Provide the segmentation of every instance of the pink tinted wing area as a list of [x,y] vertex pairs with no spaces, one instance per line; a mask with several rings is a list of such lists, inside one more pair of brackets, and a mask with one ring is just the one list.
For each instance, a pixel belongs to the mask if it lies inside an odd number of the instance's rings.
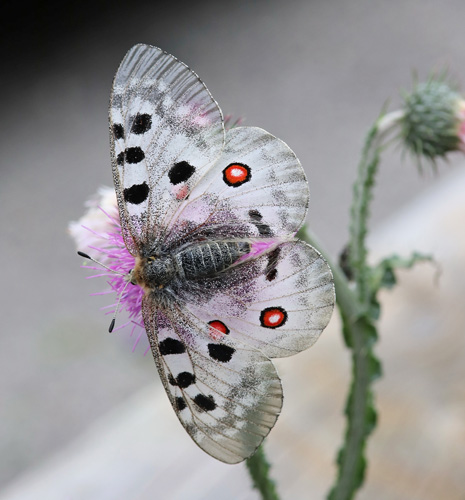
[[220,321],[230,330],[227,338],[236,339],[257,349],[270,357],[283,357],[295,354],[311,346],[317,339],[331,318],[335,299],[334,287],[331,270],[321,255],[309,245],[299,241],[289,241],[276,246],[273,250],[233,268],[221,277],[221,285],[208,298],[185,304],[186,308],[203,322]]

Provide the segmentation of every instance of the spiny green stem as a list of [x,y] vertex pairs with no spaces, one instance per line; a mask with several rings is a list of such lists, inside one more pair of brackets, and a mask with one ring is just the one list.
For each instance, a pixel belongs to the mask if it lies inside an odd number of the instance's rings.
[[387,136],[397,128],[404,115],[402,111],[396,111],[383,116],[371,128],[367,136],[359,165],[357,178],[353,190],[353,199],[350,214],[351,214],[349,248],[349,263],[354,276],[358,296],[361,303],[367,306],[369,290],[368,288],[369,272],[367,261],[366,236],[368,229],[368,222],[370,211],[370,203],[372,199],[372,191],[382,148]]
[[380,118],[369,131],[363,151],[353,192],[354,196],[351,211],[349,254],[350,269],[355,281],[355,287],[351,288],[347,280],[338,266],[332,262],[328,255],[308,232],[304,239],[317,248],[325,257],[333,272],[336,290],[336,300],[342,318],[344,339],[347,346],[352,352],[352,380],[346,406],[347,425],[344,443],[338,455],[338,475],[336,482],[328,496],[328,500],[351,500],[363,482],[366,463],[364,452],[367,438],[376,424],[376,411],[373,404],[372,382],[381,375],[380,364],[373,352],[373,346],[377,339],[376,318],[371,313],[370,307],[373,297],[377,290],[373,290],[370,282],[371,270],[367,262],[366,238],[373,187],[381,152],[388,134],[395,130],[403,116],[403,112],[394,112]]
[[344,444],[339,453],[337,461],[339,470],[336,482],[328,496],[328,500],[348,500],[353,498],[357,489],[361,486],[364,480],[366,461],[364,454],[367,439],[376,424],[376,411],[373,404],[373,395],[370,384],[380,375],[380,365],[372,350],[371,346],[377,338],[376,327],[364,316],[354,323],[347,320],[342,313],[344,336],[351,343],[352,355],[352,382],[347,400],[345,412],[347,419],[347,425]]
[[246,465],[253,482],[254,487],[259,490],[260,493],[263,500],[280,500],[276,490],[275,483],[269,476],[270,463],[268,463],[262,444],[253,456],[246,460]]
[[403,116],[402,110],[381,117],[369,131],[363,151],[353,192],[354,194],[351,211],[349,250],[349,262],[355,281],[355,294],[358,305],[365,313],[354,319],[353,313],[342,308],[339,302],[345,340],[352,353],[352,382],[346,405],[347,426],[344,444],[339,453],[337,462],[339,467],[337,480],[328,497],[331,500],[351,500],[364,480],[366,461],[364,452],[367,439],[376,424],[376,411],[373,404],[372,382],[380,376],[381,370],[380,364],[373,351],[373,346],[377,339],[376,318],[371,314],[370,306],[377,291],[370,286],[371,270],[367,261],[366,237],[374,183],[381,152],[388,135],[397,129]]

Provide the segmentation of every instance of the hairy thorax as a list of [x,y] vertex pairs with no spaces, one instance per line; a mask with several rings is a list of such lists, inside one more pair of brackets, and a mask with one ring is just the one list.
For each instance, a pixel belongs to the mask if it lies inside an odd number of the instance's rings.
[[176,275],[176,267],[172,257],[170,256],[157,256],[143,257],[137,256],[134,269],[132,273],[132,282],[142,287],[146,293],[158,289],[162,289],[171,282]]

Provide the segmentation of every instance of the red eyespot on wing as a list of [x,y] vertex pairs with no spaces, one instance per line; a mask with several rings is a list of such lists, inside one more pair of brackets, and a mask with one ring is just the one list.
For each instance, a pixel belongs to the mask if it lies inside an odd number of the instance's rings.
[[224,336],[222,335],[226,335],[230,333],[230,331],[224,323],[218,320],[213,320],[208,323],[210,326],[210,336],[215,340],[219,340]]
[[270,307],[261,311],[260,316],[260,323],[262,327],[269,328],[277,328],[283,326],[286,322],[288,317],[287,313],[283,308],[279,307]]
[[247,182],[251,179],[251,169],[247,165],[240,163],[232,163],[226,167],[223,171],[223,179],[225,183],[229,186],[234,187],[238,187]]

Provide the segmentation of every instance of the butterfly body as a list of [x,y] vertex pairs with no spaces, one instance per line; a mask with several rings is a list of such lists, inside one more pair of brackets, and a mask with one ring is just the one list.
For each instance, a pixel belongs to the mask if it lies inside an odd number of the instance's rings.
[[285,143],[262,129],[255,127],[238,127],[225,131],[221,110],[197,75],[177,59],[158,48],[140,44],[129,50],[116,73],[110,100],[110,135],[113,174],[124,243],[136,262],[127,279],[143,289],[142,316],[154,359],[171,404],[183,426],[198,445],[212,456],[227,463],[237,463],[252,455],[276,422],[282,406],[282,387],[271,358],[294,355],[312,345],[328,322],[334,305],[334,287],[330,269],[317,251],[294,237],[305,219],[309,198],[308,185],[300,162]]
[[214,279],[224,272],[250,251],[251,247],[250,242],[241,240],[235,241],[212,240],[204,243],[194,243],[171,253],[160,251],[146,257],[136,256],[134,269],[130,272],[129,281],[142,287],[146,293],[151,294],[156,302],[165,302],[161,297],[167,293],[159,291],[165,289],[172,297],[176,297],[176,290],[189,288],[189,281],[205,278]]

